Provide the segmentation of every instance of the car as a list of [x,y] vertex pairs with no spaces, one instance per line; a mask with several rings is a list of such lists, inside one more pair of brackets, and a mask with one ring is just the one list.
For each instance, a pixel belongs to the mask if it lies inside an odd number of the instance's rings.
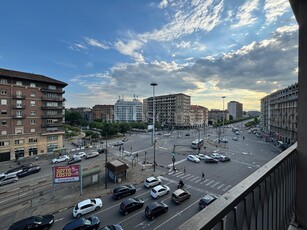
[[114,146],[120,146],[124,144],[124,142],[122,141],[116,141],[118,142],[114,143]]
[[208,155],[205,155],[205,161],[204,159],[205,163],[217,163],[220,162],[216,159],[215,159]]
[[0,186],[8,184],[17,182],[18,180],[17,174],[16,176],[5,176],[0,179]]
[[68,164],[72,164],[77,163],[82,161],[81,157],[75,156],[73,156],[68,162]]
[[125,200],[120,204],[120,209],[119,209],[122,214],[126,215],[131,212],[136,210],[142,208],[144,204],[144,200],[139,198],[129,198]]
[[100,219],[96,216],[91,216],[87,218],[81,218],[77,220],[75,220],[69,223],[64,226],[63,230],[78,230],[82,229],[87,230],[95,230],[99,228],[100,224]]
[[113,191],[113,198],[115,199],[119,199],[125,196],[126,196],[130,195],[135,194],[136,190],[136,187],[133,185],[123,185],[116,187]]
[[34,165],[30,163],[31,164],[24,164],[14,168],[12,168],[3,173],[0,174],[0,178],[8,177],[12,177],[17,176],[17,173],[21,172],[25,169],[30,167]]
[[167,137],[171,136],[171,134],[169,133],[165,133],[164,136]]
[[228,139],[226,138],[219,138],[219,142],[224,143],[228,143]]
[[95,157],[99,156],[99,153],[97,152],[91,152],[86,155],[86,159],[94,158]]
[[205,155],[203,154],[197,154],[199,155],[195,155],[198,159],[203,160],[205,159]]
[[168,205],[162,202],[151,202],[145,209],[145,216],[150,219],[152,220],[156,217],[164,213],[167,213],[168,211]]
[[99,198],[93,198],[91,199],[87,199],[80,202],[74,206],[73,211],[73,217],[78,218],[82,217],[81,216],[86,214],[100,209],[103,205],[103,203],[101,199]]
[[200,209],[204,209],[206,207],[210,204],[217,199],[217,197],[211,194],[208,194],[206,195],[199,200],[199,207]]
[[49,229],[49,228],[54,222],[54,217],[52,214],[49,214],[45,215],[40,215],[28,217],[24,219],[18,221],[12,224],[9,228],[9,230],[31,229]]
[[170,192],[170,188],[168,186],[164,185],[158,185],[154,187],[151,191],[151,193],[150,193],[152,197],[156,199],[169,193]]
[[194,155],[188,155],[187,159],[196,163],[199,163],[200,161],[201,160]]
[[176,204],[180,204],[184,201],[190,198],[191,194],[186,190],[181,188],[176,190],[172,193],[172,202],[173,200]]
[[128,138],[124,138],[123,140],[122,138],[122,142],[127,142],[128,140]]
[[241,133],[238,131],[236,131],[235,134],[238,135]]
[[237,141],[238,141],[238,136],[237,138],[236,136],[232,138],[232,140]]
[[211,156],[213,158],[218,160],[224,155],[217,153],[212,153]]
[[41,167],[37,165],[33,165],[33,166],[26,168],[22,169],[24,170],[18,173],[17,174],[18,177],[23,177],[39,172],[41,169]]
[[62,156],[58,156],[58,157],[53,159],[52,162],[54,164],[61,162],[64,162],[69,160],[70,159],[68,155],[60,155]]
[[83,158],[81,157],[86,157],[86,153],[84,152],[79,152],[75,154],[74,153],[73,157],[78,157]]
[[222,162],[226,162],[230,161],[230,158],[226,156],[222,155],[220,159],[219,157],[219,161]]
[[190,136],[190,133],[186,133],[185,136]]
[[144,186],[147,188],[153,187],[162,183],[161,179],[157,177],[152,177],[154,176],[147,178],[144,183]]
[[121,224],[115,224],[111,225],[108,225],[104,227],[99,229],[100,230],[123,230],[123,228]]

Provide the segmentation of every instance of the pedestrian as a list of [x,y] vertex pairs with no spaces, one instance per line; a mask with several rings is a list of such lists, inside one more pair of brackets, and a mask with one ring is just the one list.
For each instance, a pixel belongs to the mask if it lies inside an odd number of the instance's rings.
[[186,168],[184,166],[184,174],[186,174]]
[[203,171],[202,174],[202,179],[205,179],[205,175]]

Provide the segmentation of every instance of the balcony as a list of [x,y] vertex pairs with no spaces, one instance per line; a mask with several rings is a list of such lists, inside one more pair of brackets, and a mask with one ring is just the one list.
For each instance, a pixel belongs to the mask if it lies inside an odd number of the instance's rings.
[[56,89],[42,88],[41,91],[44,92],[56,93],[60,94],[64,94],[66,92],[61,89]]
[[12,109],[24,109],[27,107],[24,105],[12,105]]
[[62,97],[52,98],[44,96],[43,97],[42,95],[41,100],[46,101],[51,101],[62,102],[66,100]]
[[63,110],[64,108],[64,106],[41,106],[41,109],[44,110]]
[[60,127],[63,126],[63,123],[51,123],[47,124],[42,124],[41,127],[44,128],[56,127]]
[[58,114],[54,115],[41,115],[42,120],[43,119],[58,118],[62,118],[63,116],[63,114]]
[[12,118],[15,119],[25,119],[26,117],[26,115],[12,115]]
[[12,98],[15,99],[23,100],[27,98],[26,97],[25,95],[12,95]]

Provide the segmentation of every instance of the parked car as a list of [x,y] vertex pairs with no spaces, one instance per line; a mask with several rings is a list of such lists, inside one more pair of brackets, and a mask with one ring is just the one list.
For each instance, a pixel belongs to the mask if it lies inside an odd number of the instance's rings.
[[201,160],[194,155],[188,155],[187,159],[193,162],[197,163],[201,162],[199,161]]
[[99,228],[100,224],[100,219],[96,216],[90,216],[92,217],[85,218],[81,218],[77,220],[75,220],[69,223],[64,226],[63,230],[78,230],[82,229],[87,230],[95,230]]
[[0,179],[0,186],[8,184],[17,182],[18,180],[17,174],[16,176],[5,176]]
[[186,133],[185,136],[190,136],[190,133]]
[[124,230],[121,224],[114,224],[112,225],[108,225],[104,227],[99,229],[100,230]]
[[97,152],[91,152],[86,155],[86,159],[93,158],[99,156],[99,153]]
[[228,139],[226,138],[219,138],[219,142],[224,143],[228,143]]
[[211,157],[212,156],[206,155],[205,156],[205,161],[204,159],[205,163],[218,163],[218,160]]
[[187,190],[181,188],[176,190],[172,193],[172,199],[176,204],[180,204],[187,199],[189,199],[191,195]]
[[12,168],[3,173],[0,174],[0,179],[6,177],[12,177],[17,176],[17,173],[21,172],[25,169],[34,165],[30,163],[31,164],[24,164],[14,168]]
[[120,146],[124,144],[124,142],[122,141],[118,141],[113,145],[116,146]]
[[120,209],[119,209],[122,214],[126,215],[131,212],[136,210],[142,208],[144,204],[144,200],[139,198],[129,198],[125,200],[120,204]]
[[152,220],[156,217],[162,214],[167,212],[168,211],[168,207],[165,203],[161,202],[152,202],[154,203],[150,203],[145,209],[145,213],[146,217],[147,217]]
[[222,155],[220,159],[219,157],[219,161],[222,162],[226,162],[230,161],[230,158],[226,156]]
[[212,153],[211,156],[213,158],[218,160],[224,155],[217,153]]
[[205,159],[205,155],[203,154],[197,154],[199,155],[195,155],[198,159],[203,160]]
[[68,161],[69,160],[69,156],[67,155],[62,155],[58,157],[53,159],[52,162],[54,164],[61,162]]
[[18,173],[17,174],[18,177],[23,177],[39,172],[41,169],[41,167],[37,165],[33,165],[33,166],[26,168],[22,169],[24,170]]
[[74,153],[73,157],[78,157],[83,158],[81,157],[86,157],[86,153],[84,152],[79,152],[75,154]]
[[73,217],[78,218],[82,217],[81,216],[86,214],[100,209],[103,205],[103,204],[102,200],[98,198],[93,198],[95,199],[87,199],[78,203],[73,209]]
[[154,187],[151,191],[151,193],[150,193],[153,198],[155,198],[155,199],[165,195],[169,193],[170,192],[170,188],[168,186],[164,185],[158,185]]
[[147,188],[153,187],[162,183],[161,179],[156,177],[149,177],[149,179],[148,177],[144,183],[144,186]]
[[238,141],[238,136],[237,138],[236,136],[232,138],[232,140],[237,141]]
[[136,190],[136,187],[133,185],[123,185],[116,187],[113,191],[113,198],[115,199],[119,199],[125,196],[126,196],[130,195],[135,194]]
[[206,195],[200,199],[199,203],[199,207],[200,209],[204,209],[206,207],[210,204],[217,199],[217,197],[213,195],[209,194]]
[[51,214],[47,214],[49,215],[41,215],[28,217],[24,219],[18,221],[12,224],[9,228],[9,230],[18,230],[31,229],[35,230],[42,229],[48,229],[54,222],[54,216]]
[[77,163],[82,161],[81,157],[75,156],[73,156],[68,162],[68,164],[72,164]]

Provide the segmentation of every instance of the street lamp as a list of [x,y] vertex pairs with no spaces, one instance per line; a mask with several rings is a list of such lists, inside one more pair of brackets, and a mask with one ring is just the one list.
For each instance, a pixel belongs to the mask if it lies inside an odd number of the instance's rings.
[[223,136],[224,134],[224,125],[225,115],[224,104],[224,100],[226,97],[227,96],[222,96],[223,102]]
[[155,86],[159,85],[156,83],[152,83],[150,84],[153,88],[153,122],[152,137],[152,142],[154,149],[154,173],[155,171],[155,167],[156,163],[155,158],[155,150],[156,146],[155,135]]

